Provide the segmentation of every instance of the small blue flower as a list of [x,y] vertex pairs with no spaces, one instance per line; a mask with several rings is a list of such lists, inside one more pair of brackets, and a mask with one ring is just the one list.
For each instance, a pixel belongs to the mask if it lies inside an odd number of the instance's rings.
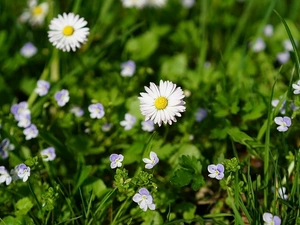
[[24,129],[23,133],[26,137],[24,138],[27,140],[31,140],[29,139],[36,138],[38,135],[38,131],[37,127],[33,124],[31,124],[28,128]]
[[122,161],[124,160],[124,156],[121,154],[111,154],[110,157],[111,164],[110,165],[111,169],[115,169],[117,167],[121,167],[122,165]]
[[43,158],[43,161],[52,161],[56,158],[55,149],[53,147],[49,147],[41,151],[41,154]]
[[84,113],[83,109],[78,106],[73,106],[70,111],[72,113],[77,117],[82,117]]
[[3,139],[0,145],[0,155],[2,159],[6,159],[7,158],[9,154],[8,151],[14,150],[15,146],[12,144],[10,142],[8,138],[4,138],[6,139]]
[[276,117],[274,118],[274,122],[278,125],[280,125],[277,128],[278,131],[280,132],[284,132],[288,130],[288,129],[291,125],[291,119],[289,117],[285,116],[283,117]]
[[266,46],[266,45],[263,39],[262,38],[258,38],[252,43],[251,43],[253,52],[257,52],[256,53],[264,50]]
[[296,89],[292,92],[295,94],[300,94],[300,80],[298,80],[296,84],[292,84],[293,89]]
[[201,122],[202,120],[206,118],[207,114],[207,110],[203,109],[204,108],[199,108],[197,112],[195,114],[195,119],[197,122]]
[[57,102],[57,104],[61,107],[65,105],[65,104],[69,102],[70,99],[68,90],[62,89],[64,90],[59,91],[55,93],[55,98]]
[[22,115],[23,114],[19,115],[18,126],[20,127],[27,128],[31,123],[31,118],[30,114],[24,114]]
[[109,132],[111,129],[113,125],[114,124],[109,123],[105,123],[101,128],[103,132]]
[[212,164],[208,166],[208,170],[210,174],[208,176],[212,178],[217,178],[215,179],[221,180],[224,176],[224,166],[222,164],[218,164],[216,165]]
[[127,61],[121,64],[121,76],[125,77],[129,77],[133,76],[134,73],[136,68],[135,62],[131,60],[130,60],[128,61]]
[[149,121],[142,121],[141,126],[142,124],[142,130],[146,131],[151,132],[154,130],[154,122],[151,120],[147,120]]
[[5,182],[7,186],[8,185],[11,183],[12,179],[12,178],[8,172],[5,168],[4,166],[0,166],[0,184]]
[[121,121],[120,124],[120,125],[124,127],[125,130],[129,130],[132,129],[132,128],[134,125],[136,121],[136,117],[135,117],[132,115],[128,113],[126,113],[125,116],[125,120]]
[[37,48],[30,42],[28,42],[21,48],[20,53],[21,55],[27,58],[29,58],[33,56],[37,53]]
[[43,96],[47,94],[50,87],[50,83],[44,80],[38,80],[37,85],[37,86],[34,91],[40,96]]
[[143,158],[143,162],[146,163],[145,168],[147,169],[151,169],[159,162],[159,158],[158,158],[156,153],[151,151],[150,154],[150,159],[146,158]]
[[94,119],[94,118],[101,119],[105,114],[104,108],[102,104],[101,103],[97,103],[95,104],[91,104],[88,108],[88,109],[90,113],[90,117]]
[[13,105],[12,105],[10,110],[16,120],[19,121],[21,116],[28,115],[30,115],[30,110],[28,108],[28,103],[24,101]]
[[278,216],[274,216],[270,213],[266,212],[263,215],[263,221],[265,222],[264,225],[279,225],[281,224],[281,220]]
[[133,197],[133,201],[137,203],[138,203],[139,207],[144,211],[147,211],[148,207],[151,210],[155,210],[156,205],[153,202],[153,198],[152,196],[146,188],[141,188],[138,193],[136,193]]
[[22,164],[17,165],[11,172],[12,177],[14,181],[20,179],[22,179],[24,183],[25,182],[27,181],[30,175],[30,167],[27,167],[25,164],[21,163]]

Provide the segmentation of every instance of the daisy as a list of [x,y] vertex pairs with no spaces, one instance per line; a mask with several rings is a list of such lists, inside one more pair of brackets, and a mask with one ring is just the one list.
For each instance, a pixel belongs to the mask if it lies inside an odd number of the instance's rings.
[[160,127],[162,123],[168,123],[172,126],[172,122],[177,122],[175,116],[181,117],[181,113],[185,111],[186,107],[185,108],[185,103],[183,100],[184,94],[181,88],[176,86],[176,85],[169,81],[162,81],[161,79],[159,86],[158,86],[151,82],[149,87],[151,88],[145,87],[146,93],[140,93],[141,97],[139,97],[140,103],[140,108],[141,112],[145,117],[145,121],[151,120]]
[[87,25],[87,21],[84,20],[84,18],[80,18],[79,15],[75,15],[74,13],[68,13],[70,14],[63,13],[63,16],[59,15],[51,21],[49,26],[50,30],[48,33],[49,40],[55,47],[64,51],[70,51],[71,49],[76,52],[76,48],[80,48],[81,44],[85,43],[87,41],[87,37],[89,33],[89,28],[83,26]]
[[157,7],[162,7],[166,4],[166,0],[147,0],[147,5]]
[[48,13],[49,6],[47,2],[42,3],[38,5],[36,0],[29,0],[28,3],[28,9],[25,10],[20,17],[20,21],[23,22],[23,23],[28,21],[32,26],[41,25],[44,23],[44,20],[46,16]]
[[125,8],[132,8],[130,7],[142,8],[147,4],[147,0],[121,0],[122,3]]

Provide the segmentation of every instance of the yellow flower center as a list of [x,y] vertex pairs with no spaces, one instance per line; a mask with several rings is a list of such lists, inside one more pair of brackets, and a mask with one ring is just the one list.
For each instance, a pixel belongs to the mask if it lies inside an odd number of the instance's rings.
[[71,26],[65,26],[63,30],[63,34],[66,36],[71,36],[74,32],[74,28]]
[[43,10],[40,6],[37,6],[32,9],[32,14],[36,16],[42,14]]
[[168,102],[167,98],[166,98],[162,96],[161,96],[157,98],[154,103],[155,107],[159,110],[165,109],[167,107],[168,103]]

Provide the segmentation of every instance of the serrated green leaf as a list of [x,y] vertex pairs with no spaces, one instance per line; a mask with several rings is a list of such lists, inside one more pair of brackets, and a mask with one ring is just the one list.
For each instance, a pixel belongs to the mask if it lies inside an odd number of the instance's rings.
[[193,178],[191,186],[194,191],[196,191],[200,189],[200,187],[204,185],[205,184],[205,180],[204,180],[203,176],[197,176]]
[[25,215],[30,211],[34,204],[31,201],[28,197],[26,197],[21,199],[16,203],[17,212],[16,210],[15,214],[18,216]]
[[176,170],[172,178],[171,177],[171,182],[180,187],[182,187],[188,185],[190,183],[194,176],[194,173],[188,170],[182,168],[177,170]]

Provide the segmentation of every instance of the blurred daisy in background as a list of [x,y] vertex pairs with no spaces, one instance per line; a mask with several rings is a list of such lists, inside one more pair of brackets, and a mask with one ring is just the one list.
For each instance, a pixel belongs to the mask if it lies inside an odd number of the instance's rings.
[[74,13],[63,13],[63,15],[58,15],[58,17],[51,20],[49,27],[51,29],[48,32],[49,41],[57,48],[63,51],[76,51],[76,48],[80,48],[81,44],[83,44],[87,41],[87,37],[89,34],[89,28],[85,27],[87,25],[87,21],[84,20],[84,18],[80,18],[79,15],[75,15]]
[[151,82],[149,87],[151,88],[145,87],[146,93],[140,93],[141,97],[139,97],[140,103],[140,108],[141,112],[145,117],[145,121],[152,120],[156,125],[157,123],[160,127],[162,123],[168,123],[172,126],[172,122],[177,122],[176,117],[181,117],[181,113],[185,111],[186,108],[183,99],[185,97],[183,92],[181,88],[176,86],[176,85],[169,81],[162,81],[161,79],[159,86],[158,86]]
[[157,7],[161,7],[165,6],[165,5],[167,1],[165,0],[147,0],[147,5]]
[[190,8],[194,6],[195,2],[195,0],[181,0],[181,2],[182,6],[186,8]]
[[38,3],[36,0],[29,0],[28,3],[28,8],[24,10],[19,19],[21,23],[29,22],[31,26],[43,25],[44,23],[45,17],[47,16],[49,7],[48,3],[46,2],[39,4]]
[[147,0],[121,0],[122,3],[125,8],[130,8],[134,7],[138,8],[142,8],[147,4]]

